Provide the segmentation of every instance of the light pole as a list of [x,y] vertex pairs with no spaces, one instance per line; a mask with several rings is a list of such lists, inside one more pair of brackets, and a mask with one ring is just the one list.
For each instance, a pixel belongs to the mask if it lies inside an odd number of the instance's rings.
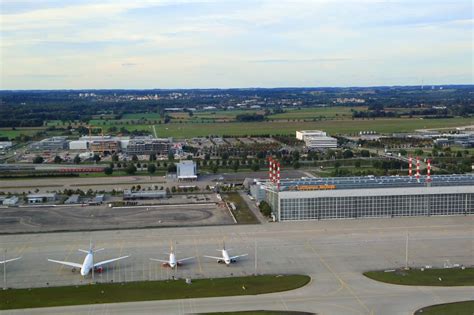
[[407,231],[406,235],[406,239],[405,254],[405,269],[408,270],[408,246],[409,236]]
[[3,290],[7,290],[7,283],[6,268],[7,260],[6,258],[7,254],[7,250],[5,247],[4,254],[4,261],[3,265],[4,279],[4,285]]

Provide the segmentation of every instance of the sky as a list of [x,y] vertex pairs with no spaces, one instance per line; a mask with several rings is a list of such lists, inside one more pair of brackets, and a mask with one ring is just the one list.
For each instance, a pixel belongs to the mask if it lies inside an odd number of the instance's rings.
[[473,84],[474,33],[473,28],[473,2],[469,0],[311,0],[262,0],[248,1],[204,0],[200,1],[172,0],[0,0],[0,89],[80,89],[217,88],[361,86],[390,85]]

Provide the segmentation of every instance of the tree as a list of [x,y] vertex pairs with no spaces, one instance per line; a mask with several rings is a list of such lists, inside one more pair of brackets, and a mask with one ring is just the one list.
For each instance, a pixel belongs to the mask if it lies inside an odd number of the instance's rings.
[[232,169],[235,171],[233,172],[237,172],[239,168],[240,165],[239,160],[234,160],[233,164],[232,165]]
[[59,164],[64,160],[59,156],[55,156],[54,161],[55,164]]
[[361,156],[364,157],[370,157],[370,152],[367,150],[361,150]]
[[134,162],[138,162],[138,158],[136,154],[133,154],[132,157],[132,161]]
[[137,169],[133,164],[130,164],[130,166],[129,164],[125,170],[127,174],[132,175],[136,173]]
[[149,161],[156,161],[156,154],[150,154],[149,157]]
[[177,170],[177,168],[175,164],[174,163],[170,163],[167,168],[168,173],[175,173]]
[[349,159],[353,157],[354,155],[352,151],[350,150],[346,150],[343,152],[343,156],[345,159]]
[[104,168],[104,173],[107,175],[112,175],[113,171],[113,168],[109,167],[105,167],[107,168]]
[[153,164],[149,164],[147,168],[148,173],[153,174],[156,172],[156,166]]
[[98,161],[99,163],[101,159],[99,155],[98,154],[94,154],[93,158],[92,158],[94,162],[98,163]]
[[118,162],[119,160],[119,159],[118,155],[114,153],[112,156],[112,161],[114,162]]
[[251,170],[254,171],[258,171],[260,169],[260,165],[257,163],[253,163],[251,166]]
[[73,160],[73,163],[76,164],[80,164],[81,160],[82,159],[78,156],[80,155],[76,155]]
[[214,174],[216,174],[218,171],[218,167],[217,163],[213,165],[212,165],[211,169]]
[[43,157],[39,156],[35,156],[33,160],[33,163],[36,164],[42,164],[44,161]]
[[267,217],[271,217],[270,216],[272,212],[271,206],[265,201],[261,201],[259,204],[259,208],[262,214]]
[[294,169],[299,169],[300,167],[301,166],[299,161],[297,160],[295,161],[294,161],[292,165]]

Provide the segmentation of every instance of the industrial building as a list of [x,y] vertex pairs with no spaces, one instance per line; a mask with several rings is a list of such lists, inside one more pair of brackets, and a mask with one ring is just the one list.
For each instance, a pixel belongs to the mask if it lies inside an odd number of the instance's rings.
[[271,206],[276,220],[281,221],[370,218],[416,216],[465,215],[474,214],[474,175],[438,175],[436,176],[421,176],[417,177],[405,176],[318,178],[314,178],[294,180],[265,181],[262,187],[266,193],[266,200]]
[[51,202],[56,201],[57,197],[56,193],[45,193],[41,194],[31,194],[27,195],[28,204],[36,204],[46,202]]
[[177,164],[177,178],[179,181],[186,180],[197,180],[197,170],[196,163],[193,161],[189,160],[185,160]]
[[305,130],[301,131],[296,131],[296,138],[305,142],[305,146],[309,149],[324,149],[337,148],[337,139],[329,136],[324,131],[318,130]]
[[172,144],[172,138],[153,138],[139,138],[131,139],[128,144],[126,152],[130,155],[149,155],[153,154],[160,155],[168,155]]
[[7,198],[5,198],[2,202],[2,204],[5,206],[16,206],[18,204],[19,200],[20,199],[16,196],[11,196]]
[[69,146],[69,150],[88,150],[97,153],[105,153],[103,152],[111,153],[120,151],[126,149],[130,140],[130,137],[113,137],[109,135],[105,135],[103,136],[83,136],[77,140],[70,141]]
[[36,151],[55,151],[64,150],[69,148],[67,137],[63,136],[55,136],[57,137],[53,137],[41,140],[30,145],[30,149]]

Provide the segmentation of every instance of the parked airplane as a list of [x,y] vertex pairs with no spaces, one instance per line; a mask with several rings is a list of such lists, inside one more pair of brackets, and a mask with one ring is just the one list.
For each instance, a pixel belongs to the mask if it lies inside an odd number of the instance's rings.
[[170,246],[169,260],[162,260],[158,259],[150,258],[150,260],[155,261],[161,262],[163,267],[167,267],[174,268],[177,266],[180,266],[183,261],[189,260],[194,258],[195,257],[190,257],[177,260],[176,257],[174,249],[172,243]]
[[70,262],[53,260],[48,258],[48,261],[68,266],[73,267],[73,272],[76,268],[80,269],[80,275],[84,276],[88,275],[91,270],[94,272],[99,272],[99,273],[103,271],[103,266],[110,263],[129,257],[128,255],[108,260],[102,261],[94,264],[94,253],[104,250],[104,248],[96,249],[93,248],[92,241],[90,244],[89,250],[78,249],[78,250],[87,254],[82,264]]
[[0,264],[5,264],[9,262],[15,261],[20,259],[23,257],[19,257],[15,258],[2,261],[0,261]]
[[209,258],[216,259],[218,263],[225,263],[227,266],[231,264],[231,263],[235,263],[237,258],[246,256],[249,254],[245,254],[233,256],[229,256],[228,251],[225,247],[225,243],[223,241],[223,249],[217,249],[217,251],[220,251],[222,255],[221,257],[209,256],[205,256],[203,257]]

